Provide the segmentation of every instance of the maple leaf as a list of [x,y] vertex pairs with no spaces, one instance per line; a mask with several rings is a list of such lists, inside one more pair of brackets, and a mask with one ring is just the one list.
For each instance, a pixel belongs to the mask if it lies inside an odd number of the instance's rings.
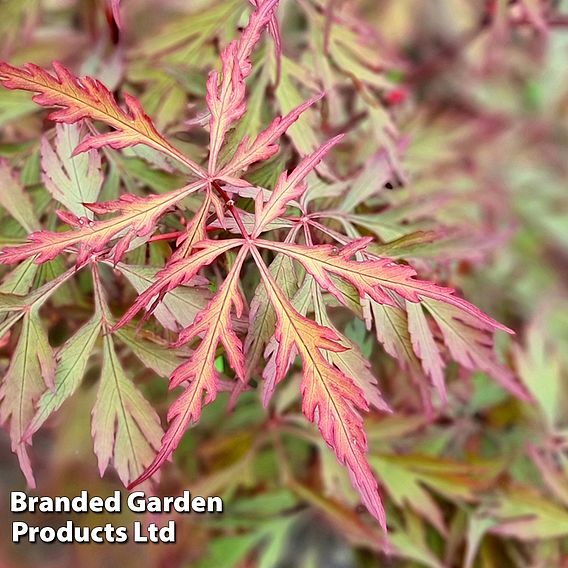
[[280,175],[276,184],[275,188],[267,202],[263,204],[260,192],[255,202],[255,222],[252,233],[252,237],[257,237],[268,224],[282,214],[290,201],[298,198],[305,192],[306,186],[302,183],[304,179],[316,166],[323,158],[328,151],[344,137],[339,135],[321,146],[314,152],[302,160],[300,164],[289,174],[285,172]]
[[357,261],[350,260],[351,256],[365,248],[372,239],[365,238],[354,241],[340,250],[331,245],[306,246],[288,243],[281,243],[259,239],[255,241],[258,246],[286,254],[301,263],[308,272],[315,278],[319,285],[343,302],[345,297],[330,278],[330,274],[335,274],[352,284],[358,291],[361,298],[369,297],[379,303],[393,305],[393,300],[389,292],[395,292],[410,302],[419,303],[425,298],[429,298],[450,304],[461,310],[484,326],[509,332],[512,331],[485,314],[468,302],[454,295],[454,290],[437,285],[431,282],[415,279],[416,271],[410,266],[396,263],[386,258]]
[[93,275],[97,307],[101,320],[101,325],[104,331],[103,342],[103,358],[100,382],[95,403],[92,410],[92,421],[91,430],[94,443],[94,449],[97,456],[100,475],[103,476],[111,460],[122,482],[126,485],[139,476],[151,460],[159,446],[162,433],[159,417],[151,405],[142,395],[127,376],[117,356],[111,334],[111,316],[108,309],[98,270],[94,266]]
[[241,118],[246,110],[246,93],[245,80],[250,73],[251,69],[250,55],[254,47],[259,40],[262,30],[269,21],[273,9],[277,4],[279,0],[266,0],[257,2],[257,9],[251,14],[248,24],[239,39],[230,43],[221,53],[222,69],[221,75],[216,71],[211,72],[207,81],[207,93],[206,100],[211,115],[209,123],[210,129],[210,151],[208,171],[212,176],[217,170],[217,159],[226,134],[235,122]]
[[[528,393],[509,370],[495,362],[495,358],[491,350],[492,340],[490,333],[501,330],[513,333],[508,328],[500,324],[466,301],[454,295],[454,290],[425,281],[415,279],[416,273],[413,268],[384,259],[354,261],[349,258],[364,249],[370,239],[361,239],[354,241],[339,251],[330,245],[306,246],[289,243],[278,243],[256,239],[256,245],[284,254],[298,261],[316,280],[321,287],[331,293],[343,303],[348,304],[345,295],[333,280],[332,275],[338,276],[354,286],[363,300],[368,298],[380,305],[398,307],[396,295],[405,299],[408,307],[408,323],[412,347],[409,346],[407,331],[400,332],[400,324],[389,321],[398,338],[397,342],[386,334],[383,339],[389,353],[405,361],[415,373],[415,354],[420,357],[424,369],[431,378],[442,399],[447,400],[443,376],[443,362],[426,321],[421,318],[419,309],[410,306],[423,304],[432,314],[439,326],[453,358],[469,369],[481,369],[492,375],[508,390],[520,399],[528,399]],[[383,332],[377,331],[379,338]]]
[[46,331],[40,320],[38,310],[33,310],[24,316],[19,342],[14,353],[0,389],[0,420],[3,424],[11,417],[10,434],[12,441],[12,451],[16,453],[22,470],[30,487],[35,487],[35,482],[25,444],[22,440],[34,414],[34,406],[45,389],[45,383],[52,380],[45,375],[45,363],[52,360],[52,353],[48,343]]
[[41,147],[41,156],[42,176],[45,186],[52,196],[76,216],[93,220],[93,213],[84,203],[96,202],[103,183],[100,157],[97,151],[90,150],[76,156],[72,155],[81,138],[81,126],[61,124],[56,124],[55,150],[45,136],[42,140]]
[[[177,331],[182,327],[186,327],[194,321],[196,315],[207,305],[210,294],[208,290],[197,286],[198,282],[196,278],[191,282],[196,286],[180,286],[163,295],[161,303],[157,306],[153,313],[164,328]],[[156,282],[156,276],[160,269],[147,266],[118,263],[115,268],[125,276],[140,295]]]
[[[84,376],[90,355],[99,336],[103,331],[103,364],[101,372],[101,380],[93,413],[92,430],[101,476],[112,458],[121,480],[126,484],[139,475],[153,457],[162,433],[156,413],[127,377],[116,355],[113,341],[108,333],[110,318],[97,270],[93,269],[96,295],[95,314],[86,324],[59,349],[55,358],[49,357],[49,361],[56,361],[57,365],[54,374],[53,388],[43,391],[33,418],[29,420],[20,445],[16,450],[21,452],[24,443],[31,443],[32,436],[55,411],[77,390]],[[118,338],[129,347],[135,355],[149,367],[161,374],[168,374],[182,361],[175,352],[133,336],[128,329],[118,331]],[[35,331],[35,349],[41,349],[41,345],[47,345]],[[36,299],[31,314],[37,319],[37,306],[42,305]],[[24,462],[22,468],[30,476],[29,463]],[[22,334],[28,333],[25,318]],[[45,301],[45,294],[40,296],[41,302]],[[28,364],[33,368],[33,359]],[[50,292],[55,287],[50,284]],[[30,397],[32,403],[36,398]]]
[[300,116],[310,107],[322,98],[323,94],[319,94],[302,103],[296,107],[284,116],[275,118],[268,128],[256,136],[252,142],[247,135],[242,139],[229,162],[221,170],[218,177],[226,180],[230,182],[234,174],[245,169],[251,164],[269,159],[278,151],[278,146],[277,141]]
[[126,485],[139,475],[151,460],[159,446],[162,432],[158,415],[153,408],[128,379],[117,357],[111,336],[106,334],[103,339],[103,364],[101,374],[101,381],[92,413],[92,433],[101,477],[112,460],[121,480]]
[[0,262],[5,264],[18,262],[33,257],[38,264],[52,259],[71,246],[80,245],[77,260],[77,266],[83,265],[92,255],[103,252],[111,239],[119,238],[113,254],[114,261],[118,262],[136,237],[147,237],[154,231],[157,220],[183,198],[203,187],[205,183],[199,181],[163,195],[151,195],[147,197],[140,197],[129,194],[122,195],[120,199],[108,202],[84,204],[93,212],[99,214],[121,212],[116,217],[103,221],[93,221],[84,217],[77,217],[69,213],[59,213],[62,219],[75,227],[74,231],[56,232],[44,230],[31,233],[28,238],[28,242],[21,245],[3,248],[0,252]]
[[164,153],[187,166],[192,172],[200,177],[204,177],[204,171],[191,160],[183,155],[160,134],[135,97],[125,92],[126,111],[120,107],[109,90],[99,81],[90,77],[77,78],[68,69],[58,62],[53,62],[55,77],[42,68],[30,63],[21,68],[16,67],[4,62],[0,62],[0,81],[7,89],[19,89],[38,93],[32,98],[37,104],[48,107],[62,107],[49,115],[50,119],[56,122],[73,123],[86,119],[102,121],[116,130],[111,132],[88,136],[73,150],[75,154],[107,145],[115,149],[119,149],[140,144],[144,144]]
[[357,410],[368,410],[368,404],[362,391],[348,376],[332,365],[324,355],[325,352],[339,352],[345,350],[338,335],[331,329],[320,325],[297,312],[275,282],[257,250],[251,249],[277,317],[277,325],[275,336],[278,342],[275,369],[276,376],[274,380],[276,384],[283,379],[297,350],[302,360],[303,378],[301,387],[303,412],[309,420],[316,424],[325,440],[334,450],[339,461],[346,466],[354,486],[358,489],[364,504],[386,531],[386,518],[378,491],[378,484],[366,459],[367,442],[362,419]]
[[244,243],[242,239],[230,239],[222,241],[204,241],[198,244],[199,249],[187,258],[176,260],[157,273],[155,282],[144,291],[116,324],[115,329],[120,328],[131,320],[140,310],[145,309],[150,315],[167,293],[181,285],[186,284],[193,280],[201,268],[210,264],[220,255]]
[[[279,82],[281,73],[282,42],[276,6],[271,13],[268,24],[269,31],[273,38],[275,49],[276,67],[276,85]],[[260,3],[259,0],[250,0],[251,4],[258,8]]]
[[184,392],[170,408],[168,412],[168,420],[171,424],[162,440],[160,450],[153,461],[139,478],[130,485],[130,488],[144,481],[153,475],[178,445],[189,424],[199,421],[203,404],[207,404],[215,400],[219,387],[219,378],[215,365],[217,345],[221,342],[225,348],[225,352],[230,363],[239,378],[244,379],[245,369],[241,342],[233,330],[231,318],[231,307],[235,308],[237,318],[242,314],[243,302],[238,289],[239,273],[247,252],[247,248],[242,248],[220,289],[203,311],[198,314],[193,324],[180,333],[176,345],[182,345],[201,335],[201,341],[188,360],[180,365],[172,374],[170,380],[170,389],[187,383]]
[[55,389],[44,391],[37,405],[37,409],[24,435],[24,440],[30,440],[34,433],[38,431],[49,416],[59,409],[64,402],[74,393],[80,384],[86,370],[90,355],[101,330],[101,315],[99,311],[56,352],[57,365],[54,382]]
[[26,296],[11,294],[3,294],[0,298],[0,310],[15,313],[2,323],[0,332],[2,335],[21,319],[22,323],[19,339],[0,387],[0,423],[6,423],[9,419],[12,451],[17,455],[21,469],[29,486],[35,488],[35,481],[27,449],[29,442],[25,435],[34,417],[36,403],[46,388],[55,389],[56,374],[53,353],[48,341],[47,334],[39,315],[39,310],[52,293],[73,274],[73,270],[69,270]]

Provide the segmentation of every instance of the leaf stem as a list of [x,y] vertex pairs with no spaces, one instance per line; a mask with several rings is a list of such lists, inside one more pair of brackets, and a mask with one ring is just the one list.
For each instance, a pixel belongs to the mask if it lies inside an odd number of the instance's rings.
[[240,215],[234,204],[234,202],[227,194],[224,190],[216,180],[212,180],[211,184],[215,189],[223,200],[234,218],[236,223],[238,227],[241,232],[243,238],[248,241],[250,240],[250,236],[244,225],[244,224]]

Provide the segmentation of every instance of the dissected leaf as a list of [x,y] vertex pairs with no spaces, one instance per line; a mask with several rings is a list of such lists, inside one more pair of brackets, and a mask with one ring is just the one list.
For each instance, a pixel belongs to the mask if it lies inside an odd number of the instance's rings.
[[43,180],[46,187],[53,197],[67,208],[72,213],[78,217],[94,218],[91,210],[82,204],[96,202],[102,186],[103,179],[101,168],[100,158],[97,151],[89,150],[73,157],[73,152],[79,144],[81,133],[81,127],[75,124],[57,124],[54,148],[50,143],[47,138],[43,137],[41,148]]
[[116,335],[137,357],[148,368],[156,372],[160,376],[167,377],[182,363],[182,354],[172,349],[168,349],[167,346],[152,340],[148,337],[142,337],[138,335],[131,329],[125,327],[117,331]]
[[[180,326],[185,327],[189,325],[194,321],[195,317],[207,304],[209,293],[202,288],[191,286],[178,286],[163,296],[161,303],[157,305],[153,313],[163,326],[174,331],[178,330]],[[160,270],[147,266],[118,263],[115,268],[126,276],[136,291],[140,294],[156,284],[156,275]]]
[[208,404],[214,400],[219,389],[219,379],[216,367],[216,348],[221,341],[231,365],[239,378],[243,381],[245,373],[242,346],[232,327],[231,310],[234,305],[237,316],[241,315],[243,308],[243,302],[237,288],[240,269],[245,257],[246,249],[242,249],[224,283],[205,309],[198,314],[192,325],[186,328],[180,333],[177,344],[182,345],[202,334],[201,342],[186,362],[182,363],[173,373],[170,380],[170,388],[174,388],[183,384],[187,384],[183,393],[168,411],[168,420],[171,424],[163,438],[161,448],[154,460],[140,476],[131,485],[135,485],[154,475],[161,465],[178,445],[182,436],[189,425],[199,420],[203,404]]
[[12,450],[17,456],[29,487],[35,488],[35,481],[26,446],[25,435],[33,419],[35,405],[47,386],[52,386],[54,381],[53,356],[47,337],[46,331],[39,318],[38,307],[24,314],[20,336],[9,366],[0,388],[0,419],[3,424],[10,420],[10,435],[12,442],[11,446]]
[[207,102],[211,115],[209,123],[210,129],[210,151],[208,171],[213,175],[217,170],[217,159],[226,133],[236,121],[240,119],[246,110],[245,87],[245,80],[250,73],[252,68],[250,57],[252,50],[260,38],[260,34],[271,18],[272,11],[277,4],[279,0],[258,0],[256,9],[251,16],[249,22],[238,41],[231,42],[221,54],[222,68],[221,76],[216,70],[210,73],[207,83]]
[[121,212],[115,218],[103,221],[93,221],[67,213],[60,216],[75,229],[63,232],[53,232],[44,230],[31,233],[27,243],[12,247],[6,247],[0,251],[0,263],[14,263],[33,257],[38,264],[51,260],[69,247],[80,245],[76,265],[81,266],[92,256],[103,252],[110,241],[118,237],[118,242],[113,253],[114,260],[119,261],[136,237],[147,237],[154,231],[157,220],[179,201],[204,186],[202,182],[196,182],[178,190],[160,196],[154,195],[143,198],[128,194],[123,195],[119,200],[97,204],[93,203],[88,205],[89,209],[98,214]]
[[459,310],[457,306],[442,302],[436,299],[428,298],[423,303],[439,326],[452,357],[466,368],[485,371],[501,384],[505,388],[520,398],[526,399],[530,398],[522,384],[517,381],[513,373],[506,367],[498,362],[492,348],[493,344],[489,335],[485,332],[492,327],[492,323],[485,320],[468,311]]
[[94,317],[72,336],[56,353],[57,365],[54,382],[55,389],[45,391],[38,402],[36,411],[25,434],[25,439],[30,439],[33,435],[54,412],[58,410],[67,399],[71,397],[82,381],[90,356],[101,330],[102,322],[98,312]]
[[[260,282],[258,286],[250,305],[249,326],[244,346],[244,351],[246,356],[247,378],[250,378],[262,355],[264,347],[273,334],[276,323],[276,314],[269,300],[264,284]],[[293,297],[298,288],[298,284],[293,263],[287,256],[280,254],[275,257],[274,261],[270,264],[269,269],[276,283],[281,289],[288,299]]]
[[368,405],[360,388],[348,377],[329,363],[322,352],[328,351],[335,352],[345,350],[336,334],[330,329],[321,326],[299,314],[275,282],[257,252],[255,257],[270,299],[278,318],[275,336],[278,344],[274,383],[278,384],[284,377],[296,353],[302,358],[303,368],[302,394],[304,415],[316,424],[325,440],[334,450],[339,461],[346,465],[353,483],[360,493],[364,504],[385,529],[386,521],[376,481],[366,460],[367,441],[358,409],[368,410]]
[[92,433],[101,477],[111,461],[116,469],[121,480],[126,485],[141,474],[145,467],[150,463],[159,447],[162,434],[159,418],[155,411],[126,375],[118,359],[111,337],[107,334],[103,339],[103,362],[100,383],[92,413]]
[[126,111],[120,107],[109,90],[99,81],[90,77],[77,78],[65,67],[58,62],[54,62],[55,77],[40,67],[30,63],[20,69],[4,62],[0,62],[0,81],[6,88],[30,91],[37,94],[32,98],[37,104],[50,107],[55,106],[61,109],[50,113],[50,118],[56,122],[75,123],[83,119],[99,120],[116,129],[112,132],[87,136],[74,151],[75,154],[107,145],[113,148],[118,149],[140,144],[145,144],[168,155],[181,162],[197,175],[202,176],[202,171],[200,167],[182,154],[159,133],[136,99],[131,95],[125,93]]

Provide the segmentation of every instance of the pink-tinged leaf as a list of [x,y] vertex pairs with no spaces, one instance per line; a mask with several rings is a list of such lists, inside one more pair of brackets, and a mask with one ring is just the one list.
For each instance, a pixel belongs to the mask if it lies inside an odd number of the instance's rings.
[[120,12],[120,0],[107,0],[109,1],[112,14],[117,27],[120,29],[122,28],[122,20]]
[[346,375],[327,361],[324,352],[340,352],[345,350],[338,336],[332,329],[321,326],[298,313],[275,282],[256,249],[252,250],[271,301],[277,315],[277,325],[275,335],[277,346],[275,371],[277,383],[286,375],[292,356],[297,352],[302,359],[303,375],[301,390],[303,399],[302,408],[307,418],[316,424],[324,439],[334,450],[338,460],[347,467],[352,482],[359,492],[366,507],[386,531],[386,518],[378,491],[378,484],[366,459],[367,441],[363,426],[363,422],[358,410],[368,410],[368,403],[361,389]]
[[207,191],[207,195],[198,210],[187,225],[185,233],[178,238],[176,242],[177,248],[172,255],[171,260],[172,261],[188,257],[191,253],[195,244],[201,241],[206,240],[207,236],[206,229],[206,223],[211,204],[211,194]]
[[33,257],[38,264],[51,260],[70,247],[79,245],[77,265],[81,266],[92,256],[104,252],[112,239],[119,239],[112,256],[117,263],[136,237],[149,237],[154,230],[159,218],[172,208],[179,201],[191,193],[203,187],[206,182],[196,182],[172,192],[161,195],[152,195],[144,198],[128,194],[123,195],[119,200],[101,203],[84,204],[94,213],[101,214],[120,212],[120,214],[110,220],[100,221],[93,221],[84,217],[77,217],[69,213],[60,213],[61,219],[75,227],[74,231],[54,232],[45,230],[31,233],[28,238],[28,242],[20,245],[3,248],[0,252],[0,263],[5,264],[15,263]]
[[219,75],[215,70],[210,73],[207,83],[207,104],[211,114],[210,121],[210,145],[209,174],[213,175],[216,171],[218,155],[225,138],[226,133],[232,125],[242,117],[246,110],[245,94],[246,88],[243,75],[237,60],[237,43],[232,41],[222,54],[222,78],[219,85]]
[[21,68],[16,67],[4,62],[0,62],[0,81],[7,89],[19,89],[36,93],[33,99],[39,105],[49,107],[61,107],[48,116],[54,122],[75,123],[83,119],[98,120],[110,125],[115,131],[87,136],[75,150],[75,154],[107,145],[116,149],[142,144],[149,146],[179,161],[200,177],[205,177],[203,170],[196,164],[184,156],[159,133],[151,120],[146,114],[136,98],[126,93],[124,97],[126,110],[120,107],[107,87],[97,80],[90,77],[78,78],[59,62],[53,62],[54,76],[42,68],[30,63]]
[[239,378],[244,379],[245,371],[242,345],[233,328],[231,318],[231,310],[234,305],[237,318],[242,314],[243,302],[238,289],[240,270],[248,250],[242,247],[231,270],[217,293],[206,308],[197,317],[193,324],[181,332],[176,345],[182,345],[201,335],[201,341],[188,360],[180,365],[170,377],[170,389],[184,384],[187,385],[183,393],[168,411],[168,420],[171,424],[163,438],[161,448],[155,459],[139,478],[134,481],[130,488],[153,476],[178,445],[184,433],[191,423],[197,422],[201,415],[203,405],[214,401],[219,390],[219,376],[215,366],[217,346],[222,342],[229,362]]
[[432,331],[423,311],[422,305],[410,302],[406,302],[406,306],[408,317],[408,328],[415,353],[421,359],[423,368],[426,373],[431,379],[433,384],[440,396],[442,402],[447,403],[447,397],[444,378],[444,368],[445,366],[433,336]]
[[226,179],[230,184],[231,176],[256,162],[267,160],[277,152],[279,147],[277,141],[302,114],[306,110],[322,98],[323,93],[311,98],[295,108],[286,115],[273,120],[269,127],[258,135],[252,143],[247,136],[242,140],[230,161],[222,170],[219,176],[222,179]]
[[[272,12],[268,24],[269,31],[274,41],[276,65],[276,85],[278,85],[280,80],[281,74],[282,41],[276,8]],[[249,0],[257,8],[259,5],[259,0]]]
[[408,370],[412,377],[418,377],[421,373],[421,367],[420,362],[413,349],[411,338],[408,329],[407,313],[401,307],[377,303],[371,300],[371,311],[375,326],[375,331],[377,339],[383,346],[386,352],[392,357],[396,358],[403,369]]
[[297,199],[304,193],[306,188],[303,182],[305,178],[318,164],[329,150],[343,138],[343,135],[339,135],[330,140],[313,153],[302,160],[300,163],[289,175],[285,172],[281,174],[271,195],[268,201],[263,205],[261,196],[255,200],[256,219],[252,236],[257,237],[268,224],[282,214],[286,209],[287,204],[291,201]]
[[94,441],[94,448],[97,455],[100,475],[103,476],[111,460],[122,482],[126,485],[141,474],[144,469],[151,461],[159,447],[162,434],[159,418],[154,409],[136,388],[132,382],[126,375],[115,352],[111,336],[107,334],[104,338],[103,349],[103,364],[101,374],[101,380],[92,414],[92,434]]
[[61,203],[76,216],[82,216],[92,220],[94,214],[83,204],[96,201],[102,186],[103,180],[100,157],[97,151],[91,150],[76,156],[72,155],[81,138],[81,126],[62,124],[57,124],[54,148],[45,136],[41,141],[41,156],[42,178],[44,184],[52,197]]
[[492,327],[473,315],[441,301],[427,298],[422,303],[431,314],[441,331],[452,358],[468,369],[484,371],[494,378],[507,390],[520,399],[525,400],[532,400],[531,396],[526,389],[516,378],[512,371],[498,362],[493,349]]
[[396,174],[394,170],[387,150],[383,148],[368,160],[368,162],[359,174],[353,180],[339,208],[344,211],[353,211],[362,203],[369,199],[375,194],[383,191],[386,183],[396,178]]
[[[248,319],[249,325],[244,347],[247,365],[247,380],[251,377],[262,355],[264,346],[273,335],[276,323],[276,315],[267,295],[264,284],[260,282],[251,301]],[[298,278],[294,268],[293,261],[284,255],[277,255],[271,264],[269,269],[275,281],[287,298],[291,298],[298,289]]]
[[453,289],[440,286],[431,282],[415,279],[416,273],[412,267],[396,263],[384,258],[361,261],[353,261],[349,258],[367,246],[371,239],[366,238],[354,241],[340,250],[331,245],[308,246],[260,240],[255,241],[258,246],[286,254],[300,262],[317,281],[319,285],[337,297],[339,301],[344,301],[341,291],[333,284],[329,274],[335,274],[353,285],[358,291],[362,299],[367,296],[379,303],[393,305],[393,299],[390,293],[395,292],[407,300],[416,303],[428,298],[451,305],[486,329],[498,329],[511,332],[508,328],[497,322],[466,301],[454,295]]
[[251,66],[250,57],[254,48],[258,42],[264,28],[270,20],[274,10],[278,4],[279,0],[258,0],[257,5],[257,9],[252,13],[248,23],[243,32],[238,42],[237,56],[239,65],[245,78],[251,73]]
[[207,81],[207,92],[206,99],[210,114],[210,152],[208,169],[209,175],[214,175],[217,170],[217,164],[219,153],[227,132],[243,115],[246,110],[246,89],[245,80],[251,72],[250,56],[254,47],[260,38],[262,30],[268,22],[272,11],[279,0],[263,0],[252,14],[246,27],[238,41],[231,42],[223,51],[221,55],[222,65],[221,75],[216,71],[211,72]]
[[131,320],[140,310],[145,309],[149,315],[162,300],[164,296],[178,286],[188,283],[196,277],[200,269],[210,264],[220,255],[244,243],[242,239],[233,239],[221,241],[204,241],[197,244],[195,252],[190,256],[184,259],[174,260],[156,275],[156,281],[143,292],[115,326],[115,328],[120,328]]
[[231,306],[233,306],[237,317],[241,317],[244,306],[243,301],[238,287],[240,271],[248,250],[244,247],[239,253],[234,264],[218,292],[203,311],[196,317],[195,322],[180,333],[176,345],[180,346],[203,334],[203,339],[188,362],[184,363],[177,368],[170,379],[170,387],[174,388],[186,381],[190,382],[199,375],[195,371],[195,365],[206,365],[214,374],[215,348],[219,341],[223,344],[228,359],[237,376],[243,379],[245,374],[244,369],[244,360],[241,342],[234,331],[231,319]]
[[[415,280],[416,272],[409,266],[397,264],[387,259],[353,261],[349,258],[366,247],[370,239],[354,241],[339,251],[330,245],[322,245],[309,247],[295,244],[271,242],[257,239],[255,245],[288,255],[300,263],[315,278],[319,285],[345,303],[342,293],[329,275],[336,275],[353,285],[358,291],[361,298],[369,297],[379,304],[396,305],[393,292],[410,302],[423,304],[431,313],[440,327],[445,341],[453,358],[468,369],[480,369],[491,375],[508,390],[521,399],[530,398],[526,391],[509,370],[496,362],[492,352],[492,333],[497,330],[511,331],[488,316],[471,304],[454,295],[454,290],[426,281]],[[423,330],[419,344],[417,323],[413,319],[414,341],[417,352],[423,359],[426,371],[430,374],[440,394],[444,398],[443,378],[440,374],[440,364]]]
[[357,345],[339,332],[333,324],[327,313],[322,292],[316,285],[315,280],[309,278],[316,322],[320,325],[330,329],[336,334],[338,342],[343,346],[344,351],[328,351],[323,354],[329,362],[347,376],[352,378],[356,385],[361,388],[365,398],[370,405],[383,412],[393,412],[383,398],[376,378],[371,371],[370,364],[365,358]]
[[[197,315],[207,304],[211,295],[208,289],[199,286],[208,282],[200,282],[197,277],[191,282],[192,286],[180,286],[164,295],[161,305],[158,305],[153,313],[162,326],[172,331],[176,331],[191,324]],[[149,266],[118,263],[115,268],[125,276],[139,294],[141,294],[156,282],[156,275],[161,270]]]
[[53,354],[49,345],[46,332],[39,319],[39,305],[35,307],[25,313],[19,339],[0,389],[0,421],[3,425],[10,419],[10,434],[12,451],[17,455],[21,469],[25,476],[29,487],[34,488],[35,482],[29,457],[27,451],[27,443],[25,439],[25,434],[35,414],[35,404],[46,389],[46,382],[53,387],[54,361]]

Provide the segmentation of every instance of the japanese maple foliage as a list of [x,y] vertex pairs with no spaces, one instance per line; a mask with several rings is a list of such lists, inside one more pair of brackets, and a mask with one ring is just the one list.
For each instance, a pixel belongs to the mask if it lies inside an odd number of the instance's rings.
[[[76,75],[56,61],[51,72],[30,63],[22,68],[0,63],[0,82],[7,88],[33,92],[36,104],[56,108],[48,117],[57,123],[54,143],[46,138],[41,151],[44,182],[52,197],[64,206],[58,217],[68,228],[40,229],[30,222],[27,241],[0,250],[0,263],[17,264],[21,273],[61,256],[70,269],[35,291],[16,289],[4,291],[2,333],[22,320],[21,336],[2,386],[0,416],[11,425],[12,447],[31,486],[34,482],[27,447],[38,428],[77,388],[97,336],[104,340],[102,379],[92,418],[92,429],[101,475],[111,460],[124,483],[132,487],[152,477],[172,454],[189,426],[199,421],[203,408],[229,387],[237,395],[256,377],[262,377],[265,405],[299,356],[302,370],[302,411],[345,467],[366,508],[385,529],[387,524],[375,476],[366,458],[367,443],[362,414],[372,406],[385,413],[391,410],[379,391],[380,377],[374,377],[357,347],[334,326],[326,306],[342,304],[375,327],[378,339],[430,396],[423,380],[427,376],[440,401],[447,401],[443,368],[450,357],[467,369],[483,369],[519,398],[528,396],[513,374],[498,361],[492,350],[493,334],[506,328],[444,286],[418,278],[415,268],[373,248],[373,239],[354,229],[369,222],[355,212],[366,197],[347,198],[346,190],[320,202],[311,191],[318,181],[337,182],[332,169],[334,148],[344,143],[341,133],[297,157],[288,170],[278,172],[272,190],[251,182],[248,173],[277,154],[281,138],[306,110],[318,104],[326,94],[319,93],[272,121],[266,129],[229,147],[228,138],[247,112],[247,81],[253,70],[252,53],[268,28],[280,59],[281,49],[276,12],[278,0],[257,0],[243,33],[221,51],[219,70],[211,70],[205,87],[209,136],[207,164],[187,156],[162,134],[134,96],[124,93],[124,107],[101,81]],[[115,341],[128,342],[134,332],[130,323],[143,311],[139,330],[153,313],[167,329],[177,328],[179,336],[169,349],[176,362],[168,371],[170,388],[183,390],[168,412],[168,428],[163,436],[156,412],[124,372],[116,356]],[[153,196],[123,192],[119,199],[98,202],[103,180],[101,158],[108,149],[118,150],[143,145],[165,156],[166,164],[188,178],[180,188]],[[57,367],[39,315],[39,306],[64,282],[88,264],[93,275],[96,311],[91,319],[57,351]],[[165,219],[174,213],[184,226],[171,237],[173,250],[164,266],[150,276],[125,261],[129,253],[160,235]],[[129,309],[115,319],[107,304],[98,265],[111,265],[124,275],[130,271],[139,296]],[[258,271],[258,287],[252,295],[242,288],[242,272],[252,266]],[[175,294],[190,295],[196,308],[176,314],[171,305]],[[152,346],[154,360],[146,353],[137,355],[149,368],[165,369],[154,361],[167,348]],[[221,355],[235,374],[232,383],[221,375],[217,363]],[[223,276],[213,294],[205,289],[213,269]],[[182,205],[189,196],[202,200],[190,215]],[[1,203],[18,219],[22,204]],[[3,178],[12,179],[7,165],[1,165]],[[113,13],[118,11],[118,2],[111,2]]]

